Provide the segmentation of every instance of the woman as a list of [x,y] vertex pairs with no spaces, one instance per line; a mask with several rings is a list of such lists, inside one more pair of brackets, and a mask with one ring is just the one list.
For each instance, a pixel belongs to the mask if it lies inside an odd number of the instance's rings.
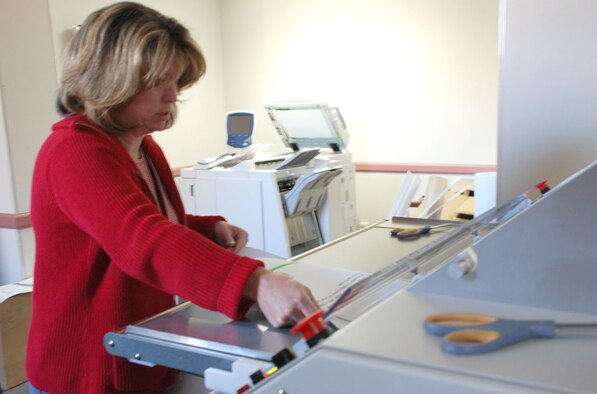
[[33,179],[31,216],[36,239],[35,286],[33,296],[33,313],[28,345],[27,372],[33,390],[53,393],[158,393],[174,382],[175,372],[161,367],[148,368],[108,354],[101,341],[105,333],[173,307],[173,293],[202,307],[221,312],[234,319],[240,319],[255,302],[274,326],[290,324],[317,310],[319,306],[307,288],[285,276],[267,271],[261,262],[236,254],[247,242],[247,233],[218,216],[186,216],[164,155],[149,134],[169,128],[174,122],[178,94],[196,82],[205,72],[204,58],[185,27],[151,9],[135,3],[118,3],[96,11],[87,18],[66,50],[57,106],[65,118],[54,125],[37,158]]

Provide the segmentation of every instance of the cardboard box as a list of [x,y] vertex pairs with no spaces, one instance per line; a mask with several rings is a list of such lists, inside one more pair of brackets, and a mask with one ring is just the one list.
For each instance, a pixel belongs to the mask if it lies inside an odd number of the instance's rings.
[[27,339],[31,318],[32,280],[9,285],[0,286],[0,388],[2,391],[10,389],[27,381],[25,370],[25,359]]

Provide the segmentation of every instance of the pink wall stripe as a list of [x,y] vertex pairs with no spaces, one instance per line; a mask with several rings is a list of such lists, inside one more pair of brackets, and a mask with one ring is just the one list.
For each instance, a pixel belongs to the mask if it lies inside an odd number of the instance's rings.
[[416,173],[445,174],[455,174],[472,175],[481,172],[494,172],[498,169],[496,165],[470,165],[448,164],[424,164],[402,163],[384,163],[363,162],[354,164],[358,172],[384,172],[401,173],[409,171]]
[[27,211],[26,213],[8,214],[0,213],[0,228],[19,229],[27,228],[31,226],[30,215]]

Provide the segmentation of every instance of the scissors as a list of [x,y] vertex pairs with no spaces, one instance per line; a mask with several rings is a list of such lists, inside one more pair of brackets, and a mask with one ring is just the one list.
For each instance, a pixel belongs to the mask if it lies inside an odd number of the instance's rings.
[[430,233],[432,230],[444,227],[451,226],[451,223],[447,223],[443,224],[431,226],[426,226],[418,228],[409,229],[395,228],[390,231],[391,235],[392,236],[396,237],[400,240],[409,239],[418,239],[421,235]]
[[459,355],[470,355],[488,352],[532,338],[552,338],[557,335],[597,335],[597,324],[557,324],[553,321],[547,320],[513,320],[498,318],[493,316],[468,313],[446,313],[429,316],[424,322],[424,327],[426,331],[432,334],[443,337],[441,347],[444,352]]

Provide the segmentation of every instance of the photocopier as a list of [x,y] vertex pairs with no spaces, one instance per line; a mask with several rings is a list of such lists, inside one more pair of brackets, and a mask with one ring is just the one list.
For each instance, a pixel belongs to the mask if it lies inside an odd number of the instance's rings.
[[285,258],[294,256],[336,239],[356,230],[355,181],[355,170],[351,155],[346,149],[349,138],[344,122],[338,109],[321,102],[280,102],[265,105],[267,115],[285,144],[292,152],[275,155],[260,154],[246,159],[240,154],[224,157],[212,162],[198,162],[192,168],[181,170],[180,189],[187,213],[202,215],[222,215],[230,222],[245,229],[249,234],[248,246]]

